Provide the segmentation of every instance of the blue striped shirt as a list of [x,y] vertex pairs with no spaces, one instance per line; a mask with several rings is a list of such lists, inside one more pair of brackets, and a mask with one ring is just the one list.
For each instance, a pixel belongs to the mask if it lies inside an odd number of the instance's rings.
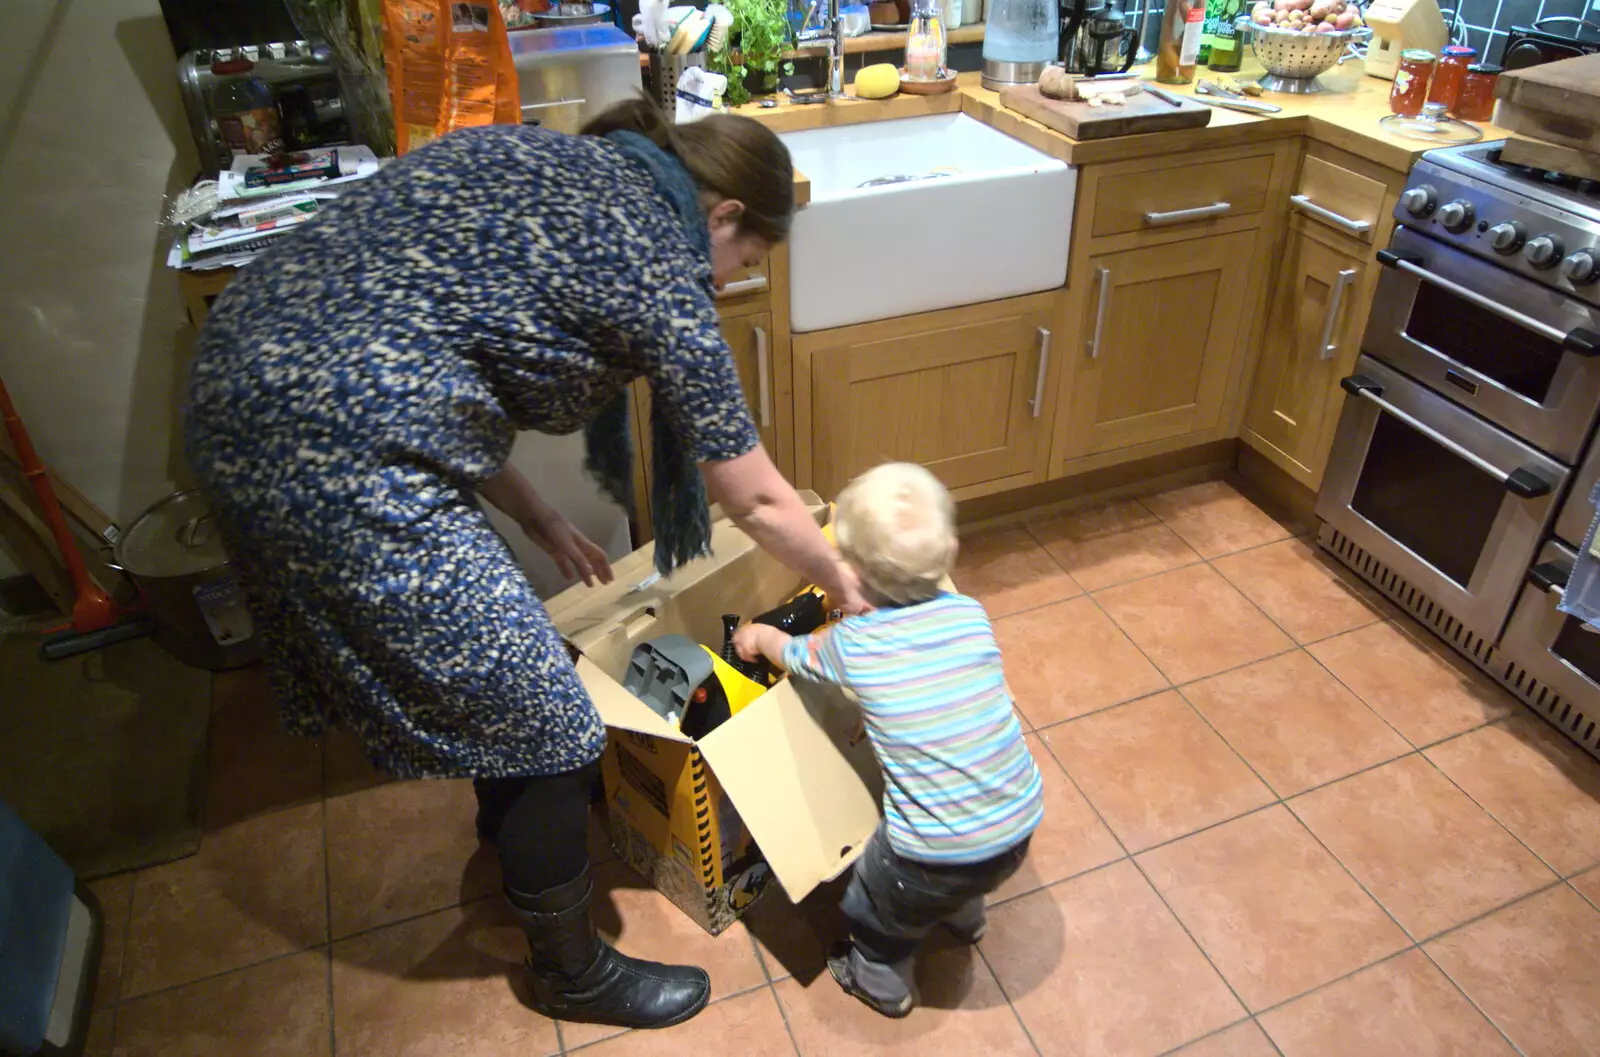
[[948,592],[924,603],[846,618],[830,630],[792,640],[783,658],[789,672],[846,687],[860,699],[868,735],[887,779],[883,804],[890,847],[905,858],[936,864],[971,864],[1005,853],[1033,832],[1043,815],[1041,776],[1023,737],[1003,675],[999,650],[988,617],[978,601]]

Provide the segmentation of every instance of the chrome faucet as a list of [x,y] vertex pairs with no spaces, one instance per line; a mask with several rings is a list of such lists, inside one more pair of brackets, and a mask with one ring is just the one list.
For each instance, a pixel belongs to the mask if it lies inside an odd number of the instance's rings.
[[844,71],[845,42],[844,23],[838,0],[812,0],[796,37],[797,50],[823,49],[827,52],[829,69],[826,93],[827,97],[841,97],[845,96]]

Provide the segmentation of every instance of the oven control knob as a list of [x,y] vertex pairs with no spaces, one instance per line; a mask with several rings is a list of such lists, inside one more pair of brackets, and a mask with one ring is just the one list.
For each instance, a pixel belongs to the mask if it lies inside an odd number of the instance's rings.
[[1583,250],[1571,254],[1561,264],[1561,275],[1574,284],[1586,284],[1600,280],[1600,263],[1596,259],[1596,250]]
[[1523,249],[1523,256],[1531,264],[1537,268],[1545,269],[1553,267],[1560,263],[1564,249],[1556,235],[1538,235],[1527,242]]
[[1438,198],[1436,189],[1427,183],[1404,191],[1400,199],[1401,203],[1408,213],[1415,217],[1425,217],[1432,213],[1436,207]]
[[1519,222],[1504,222],[1491,227],[1488,233],[1491,245],[1496,252],[1505,255],[1513,254],[1520,249],[1525,237],[1525,230]]
[[1438,209],[1437,220],[1449,231],[1458,233],[1470,227],[1475,219],[1475,209],[1469,201],[1459,199],[1446,204]]

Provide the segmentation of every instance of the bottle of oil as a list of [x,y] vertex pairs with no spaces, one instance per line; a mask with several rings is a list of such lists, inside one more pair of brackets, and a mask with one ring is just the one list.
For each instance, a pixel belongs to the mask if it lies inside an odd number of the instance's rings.
[[1209,69],[1219,72],[1234,72],[1239,70],[1242,62],[1242,43],[1236,22],[1244,10],[1243,0],[1207,0],[1203,26],[1201,62],[1206,63]]
[[1157,53],[1157,82],[1169,84],[1186,84],[1193,81],[1201,42],[1205,12],[1205,0],[1168,0],[1163,17],[1160,43]]

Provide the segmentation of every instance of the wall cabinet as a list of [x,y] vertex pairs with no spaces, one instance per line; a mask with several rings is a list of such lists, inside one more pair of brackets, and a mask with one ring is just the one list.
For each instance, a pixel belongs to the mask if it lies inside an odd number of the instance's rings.
[[1138,247],[1088,258],[1075,315],[1082,323],[1064,354],[1074,358],[1056,437],[1060,459],[1072,459],[1211,429],[1220,423],[1234,370],[1246,349],[1250,321],[1248,315],[1259,232],[1248,230],[1171,243]]
[[831,497],[853,476],[883,461],[902,460],[924,464],[961,499],[1043,479],[1051,407],[1046,388],[1059,291],[795,337],[797,472],[799,484]]

